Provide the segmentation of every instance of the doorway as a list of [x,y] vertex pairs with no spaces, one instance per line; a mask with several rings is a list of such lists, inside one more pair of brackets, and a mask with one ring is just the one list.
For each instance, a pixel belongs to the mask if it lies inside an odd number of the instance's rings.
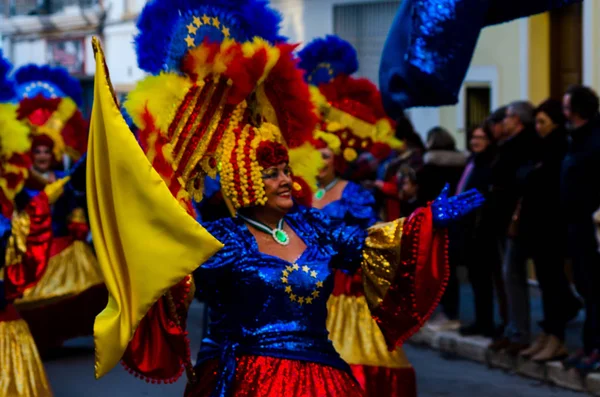
[[560,99],[570,85],[582,83],[582,60],[583,56],[582,47],[582,27],[583,7],[581,3],[577,3],[550,12],[550,57],[551,61],[550,74],[550,88],[551,98]]

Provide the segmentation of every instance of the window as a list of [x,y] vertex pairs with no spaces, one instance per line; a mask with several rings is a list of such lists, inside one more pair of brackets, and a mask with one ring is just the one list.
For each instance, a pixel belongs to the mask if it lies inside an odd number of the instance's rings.
[[470,132],[487,118],[491,111],[491,90],[489,86],[476,85],[478,86],[467,86],[466,89],[465,126],[468,133],[466,137],[466,147],[468,147],[470,136]]
[[100,0],[8,0],[8,10],[7,14],[11,16],[22,15],[45,15],[62,11],[65,7],[74,6],[78,6],[84,8],[93,6],[100,3]]
[[359,65],[358,76],[367,78],[378,85],[379,66],[385,40],[401,1],[381,1],[376,3],[341,5],[334,6],[334,33],[352,44],[357,51]]

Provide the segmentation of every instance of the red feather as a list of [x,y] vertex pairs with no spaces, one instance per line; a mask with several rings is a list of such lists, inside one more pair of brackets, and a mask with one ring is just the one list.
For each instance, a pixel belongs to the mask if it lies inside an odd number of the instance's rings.
[[289,148],[301,146],[304,142],[309,141],[318,122],[317,116],[311,99],[308,85],[304,82],[303,71],[297,67],[298,60],[293,53],[297,45],[279,44],[280,58],[272,70],[265,84],[265,91],[276,112],[280,130]]

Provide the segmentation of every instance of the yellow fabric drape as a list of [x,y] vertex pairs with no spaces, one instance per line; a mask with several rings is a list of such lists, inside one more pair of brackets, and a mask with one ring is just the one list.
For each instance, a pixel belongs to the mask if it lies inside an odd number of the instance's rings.
[[152,167],[122,117],[113,94],[102,50],[97,39],[93,39],[96,62],[94,101],[90,129],[87,164],[87,195],[91,229],[100,267],[110,296],[107,307],[97,316],[94,328],[96,355],[95,373],[97,378],[103,376],[119,362],[139,323],[152,305],[172,286],[180,281],[221,248],[221,244],[187,214],[170,192],[160,176]]

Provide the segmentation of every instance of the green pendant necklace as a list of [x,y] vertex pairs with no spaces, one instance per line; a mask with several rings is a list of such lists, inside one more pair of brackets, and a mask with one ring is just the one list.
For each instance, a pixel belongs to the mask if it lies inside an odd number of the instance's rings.
[[275,241],[279,244],[285,246],[289,244],[290,240],[288,234],[283,230],[284,222],[283,218],[278,222],[277,226],[278,227],[274,229],[266,225],[261,222],[253,220],[242,215],[238,213],[237,215],[247,223],[253,226],[257,229],[265,233],[270,234]]
[[315,194],[315,198],[318,200],[321,200],[327,192],[331,190],[339,181],[339,178],[336,178],[326,186],[323,188],[319,188]]

